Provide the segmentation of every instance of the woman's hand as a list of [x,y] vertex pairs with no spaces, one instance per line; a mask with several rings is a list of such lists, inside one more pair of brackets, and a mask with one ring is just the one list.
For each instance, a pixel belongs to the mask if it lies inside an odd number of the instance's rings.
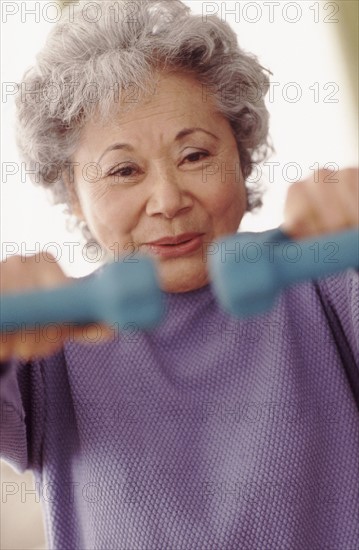
[[[1,342],[0,349],[0,360],[5,361],[14,356],[23,359],[29,359],[49,355],[60,349],[66,339],[81,340],[86,342],[110,338],[112,333],[109,327],[103,324],[94,324],[77,327],[73,325],[59,325],[55,327],[51,324],[53,330],[45,330],[40,326],[29,329],[22,327],[15,331],[0,333]],[[0,263],[0,294],[31,291],[37,289],[48,289],[71,283],[72,279],[67,277],[51,255],[47,254],[47,259],[41,254],[30,256],[11,256],[5,261]]]
[[359,226],[359,168],[347,168],[334,173],[325,169],[319,170],[317,180],[313,177],[293,183],[288,191],[285,205],[284,216],[285,220],[280,228],[293,239],[307,238],[329,233],[334,233]]

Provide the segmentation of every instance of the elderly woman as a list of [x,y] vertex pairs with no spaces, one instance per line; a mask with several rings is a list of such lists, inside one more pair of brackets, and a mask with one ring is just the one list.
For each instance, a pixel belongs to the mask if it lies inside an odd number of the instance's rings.
[[[18,332],[3,347],[2,397],[7,414],[3,416],[2,456],[19,471],[33,469],[46,516],[48,548],[63,549],[315,549],[355,549],[359,543],[359,442],[358,387],[359,274],[353,270],[285,290],[273,310],[250,321],[235,319],[218,307],[203,258],[204,245],[237,231],[244,213],[261,204],[258,190],[245,186],[254,164],[268,153],[268,114],[264,102],[269,78],[254,56],[242,52],[230,27],[214,16],[203,21],[178,0],[100,3],[69,9],[51,33],[35,67],[25,74],[24,83],[33,93],[18,99],[18,142],[23,158],[36,172],[34,178],[53,191],[57,201],[67,202],[91,242],[97,242],[110,259],[115,251],[144,253],[155,259],[168,308],[164,322],[154,330],[115,334],[105,324],[96,346],[81,341],[80,328],[53,344]],[[358,170],[339,171],[337,183],[327,183],[321,170],[318,181],[302,180],[291,187],[287,201],[284,228],[293,237],[319,235],[358,225]],[[15,258],[2,264],[2,291],[54,286],[68,280],[56,264],[37,257]]]

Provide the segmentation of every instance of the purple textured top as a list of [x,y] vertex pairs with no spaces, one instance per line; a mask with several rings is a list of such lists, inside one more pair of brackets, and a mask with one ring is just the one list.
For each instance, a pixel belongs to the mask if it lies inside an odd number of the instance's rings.
[[209,285],[187,293],[167,294],[165,322],[153,331],[126,330],[109,342],[90,344],[68,341],[61,351],[45,359],[28,362],[13,362],[2,378],[2,456],[18,470],[33,469],[45,512],[47,547],[60,550],[86,549],[151,550],[229,549],[250,550],[359,550],[359,272],[349,270],[316,283],[304,283],[284,291],[273,310],[245,322],[222,312]]

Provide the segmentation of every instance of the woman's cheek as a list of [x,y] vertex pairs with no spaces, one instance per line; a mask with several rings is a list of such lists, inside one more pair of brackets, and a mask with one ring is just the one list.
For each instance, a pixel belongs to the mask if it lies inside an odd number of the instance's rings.
[[246,206],[246,195],[244,185],[242,182],[238,182],[234,176],[232,177],[227,176],[226,181],[219,181],[212,199],[213,208],[214,208],[217,215],[225,215],[227,216],[232,212],[238,215],[244,211]]

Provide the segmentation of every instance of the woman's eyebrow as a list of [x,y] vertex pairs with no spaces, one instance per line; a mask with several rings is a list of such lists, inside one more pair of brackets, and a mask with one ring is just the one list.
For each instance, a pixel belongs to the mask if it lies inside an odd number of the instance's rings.
[[[193,133],[201,131],[211,136],[217,140],[219,140],[218,136],[200,127],[194,127],[190,128],[185,128],[178,132],[176,136],[174,141],[179,141],[185,137]],[[105,154],[113,150],[126,150],[130,152],[134,152],[134,148],[131,144],[125,143],[116,143],[111,145],[107,148],[105,150],[101,155],[97,162],[99,164]]]
[[180,140],[188,135],[192,134],[192,133],[200,131],[205,133],[213,137],[217,140],[219,140],[218,136],[200,127],[194,127],[190,128],[186,128],[182,130],[176,135],[175,140],[175,141],[179,141]]

